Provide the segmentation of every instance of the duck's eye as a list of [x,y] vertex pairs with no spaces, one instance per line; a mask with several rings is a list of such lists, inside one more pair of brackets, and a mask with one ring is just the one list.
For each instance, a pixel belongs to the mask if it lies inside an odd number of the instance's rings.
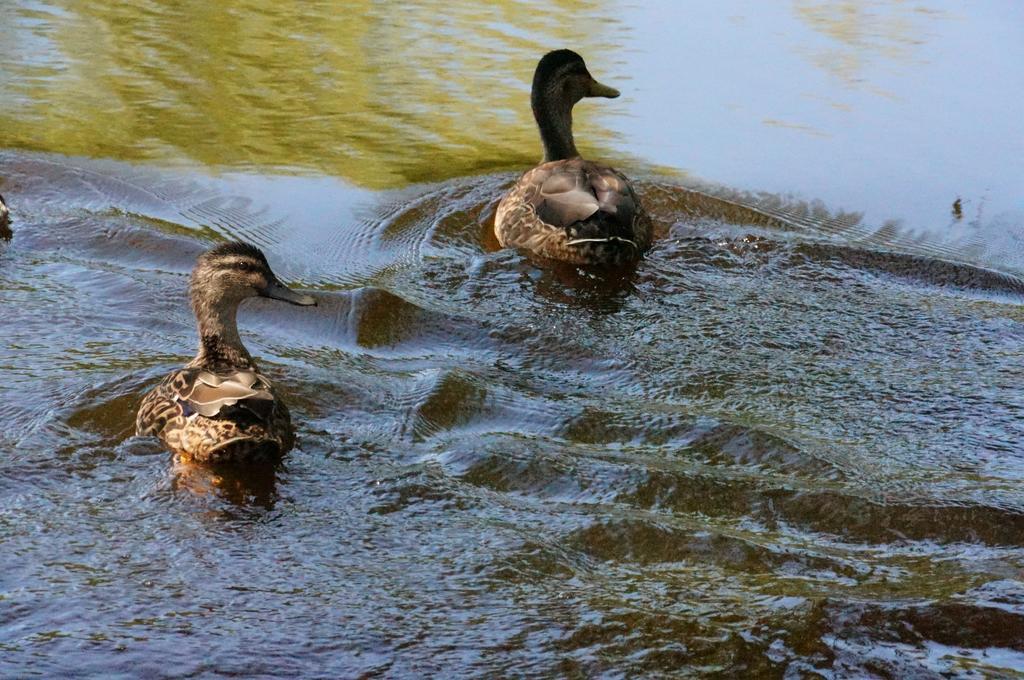
[[257,272],[261,269],[255,265],[251,263],[240,263],[236,265],[237,269],[244,272]]

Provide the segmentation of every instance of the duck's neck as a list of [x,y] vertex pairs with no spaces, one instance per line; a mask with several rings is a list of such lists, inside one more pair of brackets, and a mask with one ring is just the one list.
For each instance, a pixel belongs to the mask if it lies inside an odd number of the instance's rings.
[[531,103],[544,148],[544,162],[578,157],[579,153],[575,147],[572,130],[572,114],[573,102],[567,100],[563,97],[559,97],[549,88],[535,88],[531,95]]
[[255,367],[252,358],[242,343],[238,331],[236,318],[239,301],[207,296],[193,297],[192,304],[197,322],[199,337],[199,350],[193,363],[200,365],[227,365],[237,367]]

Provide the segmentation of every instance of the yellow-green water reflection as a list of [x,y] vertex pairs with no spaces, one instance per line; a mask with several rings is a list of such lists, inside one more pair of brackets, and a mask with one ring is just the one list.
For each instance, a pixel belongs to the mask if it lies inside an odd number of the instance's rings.
[[[188,2],[95,3],[83,0],[62,0],[49,5],[27,5],[5,10],[10,27],[0,58],[13,75],[0,116],[4,146],[116,159],[165,161],[185,158],[211,166],[255,166],[311,170],[342,176],[364,186],[383,187],[525,165],[540,155],[528,101],[528,85],[537,56],[549,48],[570,45],[589,55],[592,68],[599,73],[620,29],[589,3],[558,1],[536,4],[510,1],[453,6],[439,2],[419,4],[310,2],[301,4],[246,0],[227,4]],[[587,130],[582,143],[606,140],[610,134],[589,118],[592,106],[581,106],[577,117]]]

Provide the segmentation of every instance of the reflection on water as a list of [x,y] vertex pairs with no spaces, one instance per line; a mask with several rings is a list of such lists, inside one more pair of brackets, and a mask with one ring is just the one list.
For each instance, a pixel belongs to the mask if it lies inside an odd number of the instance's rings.
[[[946,12],[896,0],[870,2],[799,0],[795,4],[795,13],[811,27],[832,40],[828,47],[809,53],[814,64],[841,79],[847,87],[856,88],[867,84],[864,73],[868,61],[881,58],[894,65],[914,59],[915,48],[936,36],[928,29],[933,22],[951,20]],[[876,94],[896,96],[892,93],[875,90]]]
[[[4,10],[12,19],[5,28],[5,69],[13,70],[4,92],[0,120],[7,146],[111,158],[168,160],[183,157],[212,166],[248,166],[313,169],[377,188],[528,165],[542,155],[529,108],[528,87],[537,57],[552,46],[572,45],[586,53],[596,72],[621,45],[621,31],[602,9],[577,2],[448,4],[403,5],[362,2],[339,9],[335,2],[304,3],[301,12],[289,5],[256,0],[184,9],[172,3],[101,3],[67,0],[56,6],[26,4]],[[588,106],[576,112],[588,131],[583,140],[608,141],[609,133],[590,120]],[[513,28],[530,25],[528,35]]]
[[261,462],[246,466],[202,466],[175,459],[171,472],[173,482],[172,489],[183,490],[198,496],[216,496],[242,507],[253,506],[269,510],[273,509],[276,493],[277,464]]
[[[757,5],[470,2],[434,7],[240,0],[229,4],[0,2],[0,190],[13,206],[13,237],[0,246],[0,676],[483,676],[1000,677],[1024,674],[1024,352],[1024,249],[1014,122],[1020,88],[1004,88],[1013,25],[978,10],[954,20],[905,3]],[[224,237],[259,243],[283,279],[318,295],[313,311],[249,300],[240,311],[243,340],[290,403],[300,442],[281,465],[238,470],[175,463],[153,440],[132,437],[136,406],[155,381],[191,356],[196,340],[185,288],[196,255]],[[498,248],[492,230],[496,200],[541,151],[529,114],[526,85],[540,52],[569,44],[626,97],[580,106],[580,139],[599,155],[626,161],[660,233],[647,259],[619,273],[562,266]],[[697,170],[677,181],[651,171],[657,164]],[[971,86],[949,91],[928,64]],[[953,23],[972,50],[948,38]]]

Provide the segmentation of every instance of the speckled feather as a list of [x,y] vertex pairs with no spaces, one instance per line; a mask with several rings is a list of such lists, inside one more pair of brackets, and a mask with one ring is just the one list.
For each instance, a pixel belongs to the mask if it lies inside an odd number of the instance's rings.
[[579,264],[618,264],[638,259],[651,244],[652,226],[627,178],[614,169],[578,158],[546,162],[525,173],[499,203],[495,219],[495,233],[500,245],[526,249],[543,256]]
[[[229,382],[238,375],[239,369],[221,369],[214,372],[208,367],[191,365],[171,373],[144,398],[137,416],[137,435],[156,436],[172,451],[198,462],[229,462],[263,456],[272,457],[281,455],[294,445],[294,437],[289,411],[271,383],[253,365],[242,370],[256,374],[257,380],[253,396],[221,405],[212,415],[207,416],[198,412],[203,404],[193,397],[201,373],[212,373]],[[216,398],[216,394],[207,394],[204,402]]]

